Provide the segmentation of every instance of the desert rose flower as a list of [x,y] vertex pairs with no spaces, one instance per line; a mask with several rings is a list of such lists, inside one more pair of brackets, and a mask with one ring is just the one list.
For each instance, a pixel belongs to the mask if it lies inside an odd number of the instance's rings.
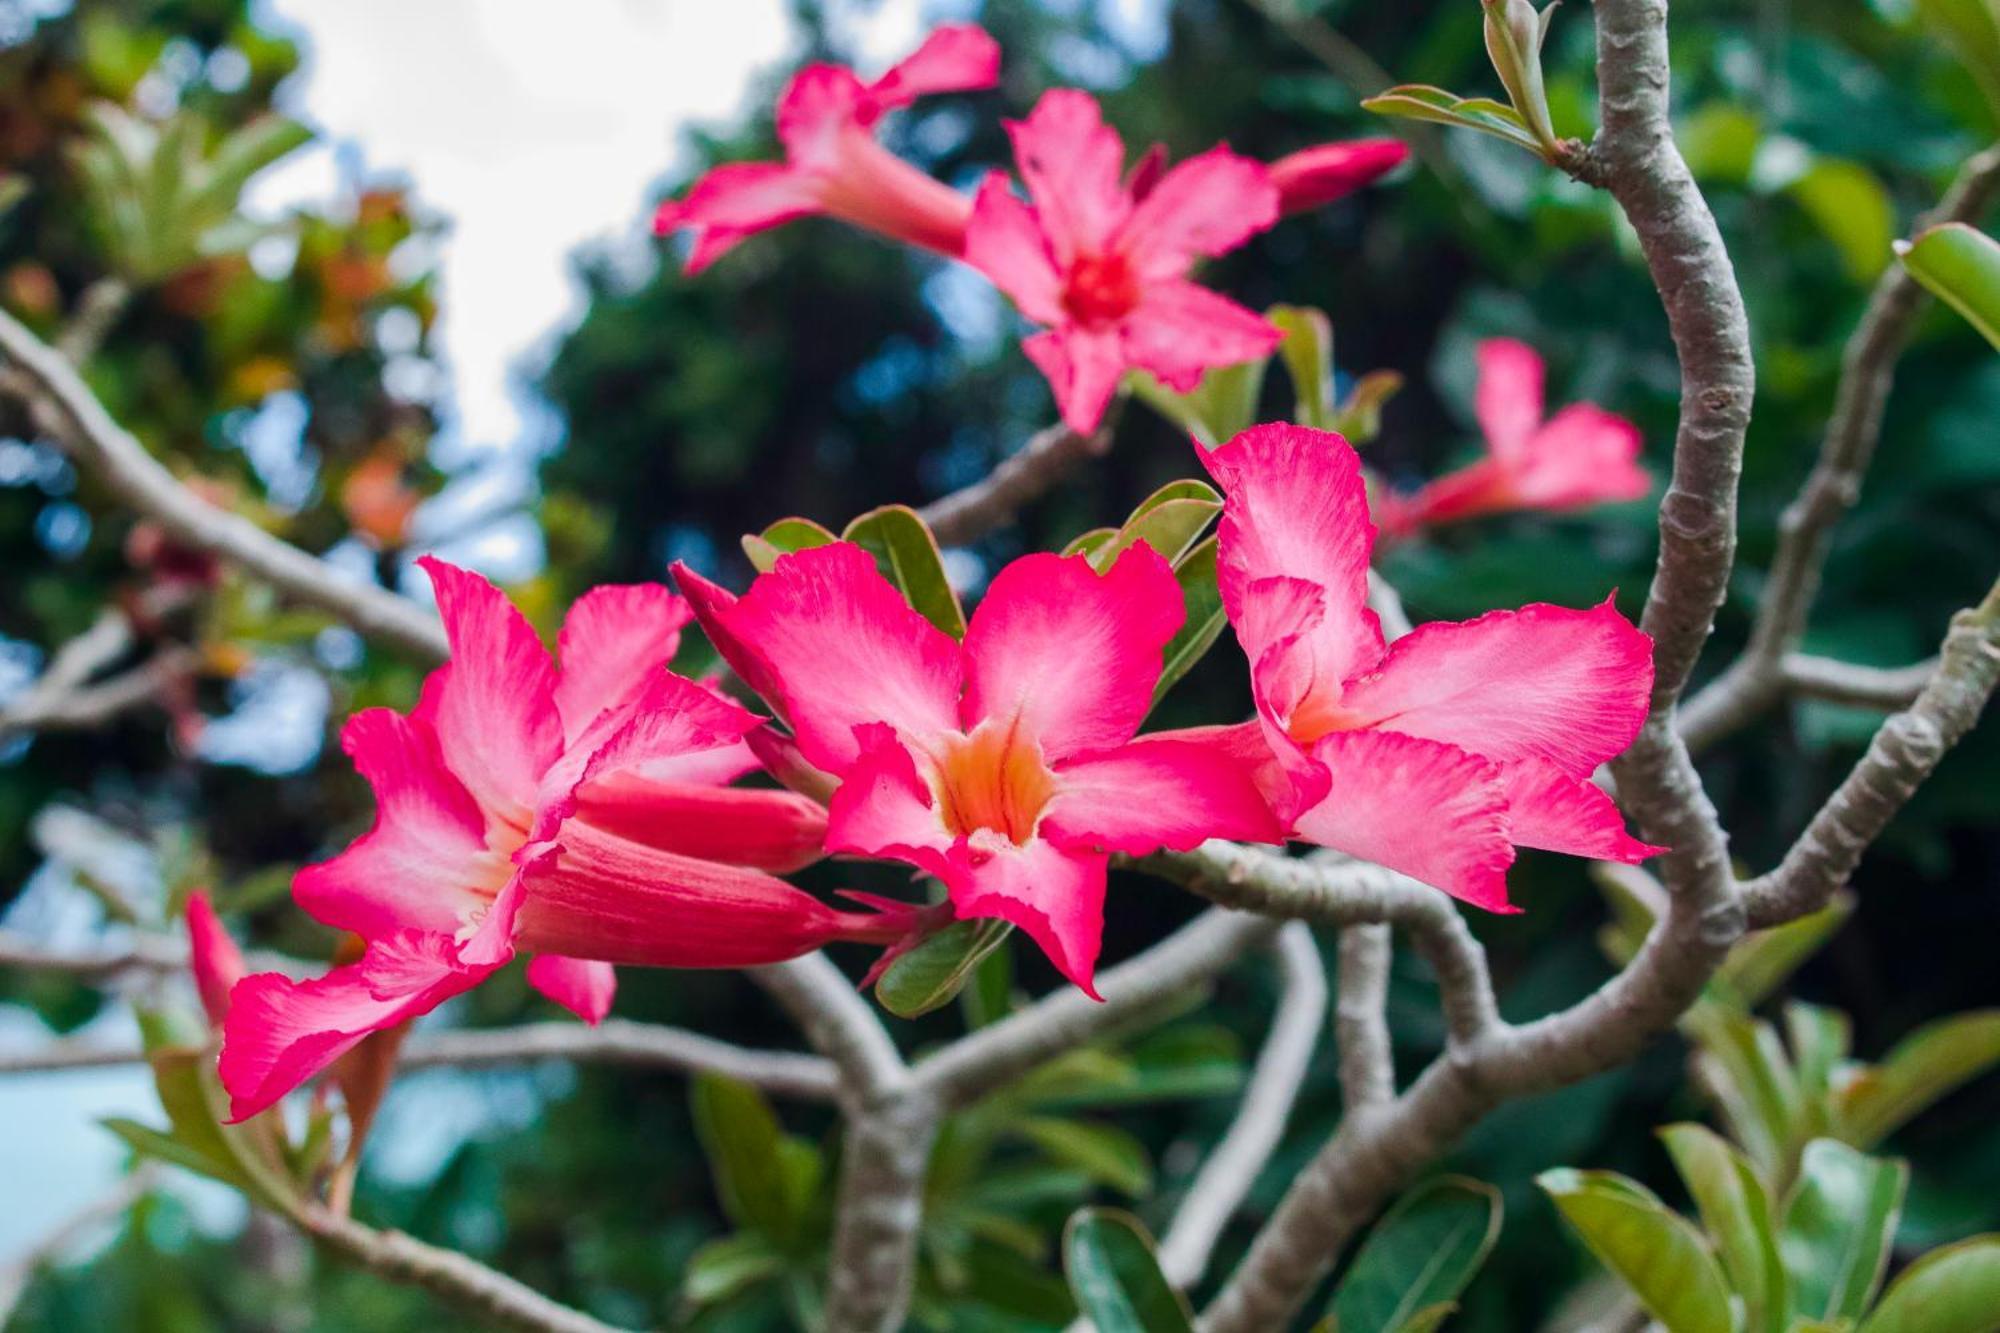
[[1607,603],[1584,611],[1536,604],[1459,623],[1426,623],[1390,646],[1365,601],[1374,534],[1357,456],[1340,435],[1287,425],[1251,428],[1205,458],[1226,498],[1219,534],[1219,585],[1226,612],[1252,665],[1259,728],[1283,778],[1267,781],[1297,836],[1401,871],[1484,908],[1510,911],[1504,877],[1517,845],[1632,863],[1661,851],[1629,837],[1615,804],[1588,780],[1595,767],[1628,747],[1646,716],[1652,679],[1651,641]]
[[727,660],[789,724],[803,760],[837,779],[829,813],[828,850],[907,862],[943,881],[958,918],[1003,918],[1028,933],[1064,975],[1090,994],[1102,927],[1108,853],[1190,848],[1211,836],[1273,842],[1281,831],[1256,788],[1252,768],[1185,732],[1135,737],[1162,669],[1161,652],[1184,617],[1181,594],[1164,559],[1137,545],[1100,576],[1084,558],[1037,554],[1016,560],[994,577],[961,645],[913,610],[860,547],[839,543],[784,556],[739,599],[682,568],[675,572],[704,627]]
[[936,29],[917,51],[872,83],[863,83],[850,69],[830,64],[812,64],[795,74],[777,105],[777,132],[787,154],[784,163],[741,163],[716,167],[701,178],[683,198],[660,206],[654,228],[661,236],[682,228],[694,228],[695,240],[685,266],[688,273],[700,271],[748,235],[807,215],[824,214],[956,258],[962,251],[970,204],[966,197],[888,152],[874,138],[881,116],[926,94],[989,88],[997,82],[1000,54],[994,39],[974,25],[947,25]]
[[346,723],[342,744],[377,795],[377,824],[337,857],[299,872],[293,896],[313,917],[366,941],[361,959],[304,983],[273,973],[248,976],[233,989],[219,1069],[237,1118],[257,1113],[374,1032],[411,1019],[477,984],[521,951],[533,954],[527,979],[546,995],[593,1023],[610,1007],[614,966],[739,967],[784,960],[839,938],[889,943],[909,924],[897,916],[837,911],[774,877],[820,856],[825,812],[801,795],[724,785],[756,764],[742,739],[761,720],[701,685],[666,671],[687,615],[686,603],[659,585],[598,588],[577,601],[562,627],[558,668],[522,615],[485,579],[427,559],[452,658],[429,677],[412,714],[369,708]]
[[1030,202],[1021,201],[997,172],[978,190],[963,256],[1008,295],[1027,318],[1045,329],[1024,341],[1024,351],[1048,379],[1065,423],[1081,432],[1094,431],[1125,372],[1143,368],[1179,393],[1194,389],[1206,369],[1265,357],[1280,343],[1282,334],[1261,316],[1187,279],[1199,258],[1224,254],[1271,225],[1278,216],[1279,192],[1265,166],[1220,146],[1154,175],[1145,158],[1135,174],[1143,199],[1124,178],[1124,146],[1117,132],[1104,124],[1094,98],[1072,89],[1045,93],[1027,120],[1007,123]]
[[1330,142],[1289,154],[1268,164],[1270,178],[1279,191],[1281,215],[1289,215],[1321,207],[1360,189],[1401,164],[1408,156],[1408,146],[1395,138],[1372,138]]
[[190,946],[189,965],[200,1001],[211,1025],[219,1027],[227,1015],[231,990],[246,974],[244,958],[238,946],[222,925],[206,892],[197,889],[190,896],[184,911]]
[[1386,494],[1378,503],[1383,529],[1391,537],[1403,537],[1423,527],[1498,512],[1529,509],[1557,511],[1642,498],[1650,491],[1652,477],[1638,462],[1642,437],[1630,422],[1589,403],[1571,404],[1544,421],[1544,362],[1530,346],[1512,339],[1493,339],[1479,345],[1475,411],[1486,440],[1486,456],[1407,495]]

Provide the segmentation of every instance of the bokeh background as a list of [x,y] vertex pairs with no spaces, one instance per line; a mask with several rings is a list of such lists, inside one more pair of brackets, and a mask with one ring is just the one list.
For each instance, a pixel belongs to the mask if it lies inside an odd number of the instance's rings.
[[[0,223],[0,302],[44,331],[104,269],[105,242],[72,160],[93,99],[235,127],[275,109],[317,136],[251,185],[245,245],[142,291],[89,368],[91,385],[156,454],[355,576],[404,586],[413,556],[435,549],[505,580],[544,624],[592,582],[659,578],[674,558],[741,586],[739,535],[793,512],[835,525],[879,502],[920,502],[973,479],[1053,417],[1010,310],[970,273],[819,220],[753,240],[695,281],[645,226],[653,204],[715,162],[772,153],[771,103],[790,68],[810,57],[881,67],[937,19],[978,17],[1007,51],[1000,90],[928,100],[889,129],[894,148],[960,185],[1007,156],[999,122],[1056,84],[1095,90],[1130,144],[1274,154],[1386,128],[1356,104],[1388,79],[1491,92],[1473,0],[1186,0],[478,3],[0,0],[0,170],[21,189]],[[1745,467],[1743,553],[1708,668],[1743,638],[1780,509],[1810,466],[1849,328],[1895,237],[1997,127],[1971,80],[1914,25],[1908,0],[1689,0],[1675,7],[1675,96],[1684,145],[1733,250],[1754,323],[1760,390]],[[105,901],[150,903],[199,882],[263,943],[322,957],[332,941],[288,905],[288,874],[366,827],[369,800],[330,738],[351,708],[413,699],[413,668],[226,575],[182,634],[202,646],[202,671],[175,699],[88,734],[0,737],[0,908],[6,925],[60,941],[105,938]],[[1470,454],[1471,347],[1495,333],[1529,339],[1549,357],[1552,398],[1595,400],[1640,422],[1656,470],[1669,452],[1678,374],[1657,302],[1611,202],[1477,135],[1415,133],[1416,162],[1388,184],[1277,228],[1215,266],[1213,280],[1254,307],[1284,300],[1329,311],[1343,374],[1390,367],[1406,376],[1370,458],[1411,485]],[[789,1326],[797,1294],[770,1284],[696,1311],[681,1288],[689,1256],[727,1230],[679,1077],[555,1067],[409,1075],[376,1133],[358,1207],[368,1218],[461,1248],[607,1320],[745,1330]],[[1868,492],[1840,531],[1807,648],[1884,666],[1921,658],[2000,566],[2000,361],[1947,316],[1930,317],[1901,371]],[[1790,988],[1850,1014],[1864,1055],[1938,1015],[2000,1000],[1993,961],[2000,872],[2000,728],[1989,726],[1954,753],[1863,865],[1857,914]],[[220,1191],[173,1179],[110,1239],[30,1287],[7,1329],[432,1329],[451,1326],[421,1297],[316,1261]],[[1534,1329],[1588,1267],[1529,1181],[1553,1163],[1614,1167],[1672,1191],[1652,1126],[1699,1113],[1678,1044],[1664,1041],[1635,1066],[1496,1115],[1447,1164],[1506,1191],[1507,1228],[1457,1328]],[[159,573],[135,558],[132,518],[0,408],[0,701],[35,677],[48,651]],[[1485,522],[1397,551],[1385,567],[1420,620],[1536,601],[1640,607],[1655,543],[1649,505]],[[149,1085],[136,1068],[0,1081],[0,1263],[104,1187],[125,1160],[96,1117],[147,1114]],[[1804,703],[1720,748],[1703,766],[1746,866],[1767,866],[1860,750],[1873,717]],[[1605,910],[1578,863],[1529,853],[1515,875],[1524,916],[1474,923],[1493,949],[1507,1015],[1529,1017],[1579,997],[1609,973],[1595,938]],[[979,1238],[969,1287],[919,1306],[940,1328],[1033,1330],[1062,1322],[1033,1257],[1074,1205],[1132,1191],[1004,1146],[995,1161],[1023,1185],[1011,1258]],[[1923,1117],[1893,1144],[1916,1164],[1903,1242],[1919,1248],[2000,1224],[2000,1080],[1987,1079]],[[1158,484],[1195,470],[1187,440],[1134,405],[1111,453],[951,566],[970,590],[1003,560],[1117,519]],[[1148,1175],[1131,1206],[1160,1223],[1233,1105],[1226,1091],[1091,1113],[1142,1146]],[[618,1011],[761,1044],[793,1040],[757,992],[730,975],[626,973]],[[131,1031],[119,998],[72,980],[0,973],[0,1043]],[[1212,1093],[1259,1040],[1273,988],[1250,966],[1171,1033],[1213,1070]],[[1546,55],[1559,130],[1592,124],[1589,16],[1581,4],[1561,11]],[[1113,884],[1106,958],[1125,957],[1195,911],[1192,899],[1137,879]],[[1266,1209],[1339,1114],[1329,1047],[1245,1218]],[[1163,725],[1245,714],[1241,656],[1225,641],[1167,703]],[[1422,969],[1403,959],[1391,998],[1398,1055],[1414,1068],[1442,1037]],[[446,1020],[473,1025],[552,1016],[514,974],[455,1003]],[[947,1037],[962,1019],[950,1009],[914,1024],[909,1045]],[[822,1141],[824,1115],[785,1107],[787,1129]],[[1020,987],[1047,989],[1047,969],[1016,948]]]

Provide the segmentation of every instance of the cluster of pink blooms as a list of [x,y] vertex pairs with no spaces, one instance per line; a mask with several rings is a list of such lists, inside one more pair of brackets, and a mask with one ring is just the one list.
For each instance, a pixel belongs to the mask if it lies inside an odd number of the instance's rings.
[[[1520,846],[1633,863],[1661,850],[1634,840],[1591,774],[1631,743],[1648,709],[1652,644],[1608,603],[1582,611],[1542,605],[1420,627],[1392,645],[1365,600],[1377,532],[1359,459],[1339,434],[1271,424],[1201,455],[1224,496],[1216,562],[1222,605],[1248,660],[1256,717],[1240,724],[1140,734],[1185,607],[1174,570],[1143,543],[1100,572],[1084,555],[1027,554],[996,573],[959,641],[917,613],[861,547],[840,542],[783,556],[740,597],[679,566],[680,595],[656,585],[597,588],[571,607],[553,656],[505,595],[471,572],[425,560],[452,652],[407,715],[375,707],[348,720],[342,745],[376,794],[376,825],[338,856],[300,872],[293,893],[307,913],[353,938],[352,960],[313,980],[249,975],[203,899],[189,913],[203,1003],[225,1032],[219,1071],[238,1118],[262,1111],[378,1033],[396,1029],[526,954],[529,983],[590,1023],[612,1006],[616,966],[746,967],[795,957],[837,940],[901,949],[955,919],[1003,919],[1027,934],[1065,977],[1093,996],[1111,858],[1227,840],[1316,843],[1392,868],[1487,909],[1511,912],[1505,875]],[[1092,427],[1128,366],[1188,388],[1207,368],[1269,353],[1278,335],[1262,318],[1187,280],[1193,262],[1235,246],[1288,209],[1339,195],[1401,157],[1366,145],[1332,145],[1268,167],[1218,148],[1170,168],[1154,153],[1126,176],[1123,146],[1086,95],[1055,91],[1011,129],[1028,200],[991,176],[970,201],[885,153],[871,131],[883,113],[926,92],[991,85],[998,53],[977,28],[952,27],[873,84],[831,65],[800,72],[779,106],[787,162],[721,167],[662,213],[662,225],[695,227],[695,268],[755,230],[810,212],[827,212],[961,258],[985,271],[1044,329],[1026,344],[1074,426]],[[1586,405],[1542,421],[1541,362],[1519,343],[1483,347],[1478,405],[1491,456],[1410,496],[1380,499],[1390,533],[1498,508],[1560,506],[1645,490],[1630,426]],[[854,909],[836,908],[779,878],[829,855],[901,862],[944,886],[938,907],[850,894]],[[668,669],[691,619],[771,717]],[[759,768],[799,789],[736,785]]]

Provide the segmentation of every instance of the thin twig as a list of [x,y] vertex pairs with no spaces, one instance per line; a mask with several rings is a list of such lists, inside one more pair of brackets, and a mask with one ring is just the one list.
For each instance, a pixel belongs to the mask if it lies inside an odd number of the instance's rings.
[[1866,708],[1893,710],[1910,706],[1937,672],[1939,663],[1935,657],[1901,668],[1875,668],[1795,652],[1784,660],[1783,671],[1786,690],[1795,695]]
[[1169,1281],[1184,1290],[1200,1281],[1221,1233],[1278,1147],[1325,1025],[1327,990],[1322,961],[1309,927],[1295,921],[1278,932],[1273,952],[1279,965],[1281,985],[1269,1033],[1260,1052],[1232,1124],[1198,1172],[1160,1244],[1159,1263]]
[[60,692],[47,689],[45,679],[0,709],[0,742],[16,735],[37,732],[92,730],[105,726],[123,714],[160,700],[166,690],[190,676],[200,661],[192,649],[177,646],[164,648],[141,664],[105,681]]
[[[135,932],[129,944],[121,948],[59,948],[45,945],[15,931],[0,929],[0,966],[28,971],[64,974],[101,984],[133,972],[166,973],[183,971],[188,963],[188,949],[185,940],[159,932]],[[255,971],[276,971],[295,976],[307,976],[319,969],[314,965],[286,955],[254,950],[247,955],[248,966]]]
[[1110,416],[1093,434],[1083,435],[1059,424],[1037,433],[1018,451],[1001,460],[989,474],[974,483],[923,506],[919,512],[940,544],[950,546],[967,545],[1012,521],[1019,509],[1049,490],[1085,459],[1102,456],[1110,447],[1115,418]]

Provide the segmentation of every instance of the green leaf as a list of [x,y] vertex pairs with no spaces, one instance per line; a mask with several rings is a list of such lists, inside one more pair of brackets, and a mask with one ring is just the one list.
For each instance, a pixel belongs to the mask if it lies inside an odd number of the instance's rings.
[[919,943],[892,962],[876,982],[876,999],[890,1012],[904,1018],[914,1018],[950,1003],[970,980],[981,961],[1005,942],[1013,928],[1009,923],[995,919],[957,920]]
[[1458,1310],[1457,1301],[1447,1301],[1418,1310],[1411,1317],[1395,1327],[1392,1333],[1432,1333],[1443,1325],[1448,1318]]
[[1766,1022],[1707,1005],[1691,1013],[1685,1022],[1700,1046],[1697,1065],[1718,1102],[1738,1143],[1749,1153],[1766,1179],[1779,1182],[1787,1177],[1793,1155],[1806,1136],[1801,1131],[1804,1119],[1803,1104],[1795,1073],[1774,1029]]
[[1806,1117],[1814,1137],[1827,1132],[1828,1110],[1836,1076],[1847,1059],[1852,1041],[1848,1016],[1836,1010],[1795,1001],[1787,1004],[1782,1014]]
[[962,991],[959,998],[968,1028],[975,1029],[986,1026],[1009,1015],[1013,1009],[1014,970],[1012,953],[1004,948],[990,951],[975,965],[970,982]]
[[1839,1137],[1866,1150],[1950,1092],[2000,1062],[2000,1008],[1957,1014],[1921,1027],[1897,1044],[1879,1064],[1863,1070],[1840,1092],[1838,1104]]
[[1194,437],[1204,447],[1213,448],[1253,424],[1269,358],[1208,369],[1194,389],[1185,393],[1175,391],[1147,372],[1136,371],[1126,377],[1125,383],[1140,400]]
[[750,1084],[713,1074],[698,1075],[690,1089],[695,1128],[705,1151],[725,1214],[739,1226],[753,1228],[781,1246],[795,1237],[797,1226],[793,1188],[781,1146],[783,1134],[776,1116],[761,1092]]
[[791,517],[774,522],[760,534],[747,534],[740,539],[743,550],[759,573],[769,573],[782,555],[831,544],[840,539],[832,532],[811,520],[800,517]]
[[1737,1007],[1747,1010],[1761,1004],[1838,930],[1854,912],[1854,895],[1841,892],[1822,909],[1781,925],[1750,933],[1732,947],[1717,975],[1715,988],[1728,990]]
[[136,1153],[175,1165],[242,1190],[247,1184],[231,1163],[217,1160],[172,1136],[170,1132],[162,1131],[125,1118],[110,1118],[100,1121],[101,1125],[122,1140]]
[[1141,503],[1111,538],[1095,545],[1089,551],[1090,564],[1100,573],[1108,571],[1125,551],[1142,541],[1172,564],[1186,554],[1222,507],[1222,496],[1211,486],[1199,480],[1183,480],[1166,484]]
[[1748,1330],[1782,1333],[1789,1306],[1787,1275],[1778,1251],[1770,1197],[1747,1159],[1727,1141],[1701,1125],[1683,1122],[1658,1131],[1695,1203],[1703,1226],[1716,1247],[1724,1270],[1734,1290],[1744,1299]]
[[1265,317],[1285,334],[1278,350],[1295,391],[1294,419],[1300,424],[1320,430],[1334,430],[1333,419],[1336,408],[1332,324],[1324,311],[1311,307],[1280,305],[1266,309]]
[[1459,1177],[1440,1177],[1410,1190],[1378,1222],[1356,1255],[1334,1296],[1328,1313],[1346,1333],[1396,1333],[1403,1329],[1431,1327],[1421,1321],[1435,1311],[1449,1312],[1498,1239],[1503,1211],[1499,1191],[1483,1183]]
[[1464,99],[1442,89],[1426,85],[1400,85],[1361,101],[1362,107],[1382,115],[1406,118],[1477,130],[1495,136],[1541,157],[1541,147],[1523,119],[1512,107],[1484,98]]
[[277,1117],[263,1117],[238,1125],[227,1124],[227,1098],[215,1074],[213,1051],[180,1046],[148,1045],[147,1058],[152,1067],[156,1089],[171,1126],[170,1136],[196,1156],[216,1164],[220,1172],[210,1172],[242,1189],[252,1199],[280,1212],[291,1212],[299,1205],[298,1191],[277,1165]]
[[1862,1323],[1857,1333],[1995,1333],[2000,1330],[2000,1236],[1984,1235],[1934,1250],[1911,1265],[1892,1282],[1873,1312]]
[[957,640],[964,637],[966,623],[959,601],[945,574],[937,542],[920,516],[906,505],[886,505],[855,518],[841,536],[871,553],[882,573],[928,621]]
[[1065,1229],[1063,1244],[1065,1271],[1080,1309],[1095,1325],[1097,1333],[1192,1333],[1192,1315],[1183,1297],[1169,1285],[1159,1269],[1152,1239],[1132,1215],[1109,1209],[1083,1209],[1073,1215]]
[[1397,371],[1377,370],[1359,376],[1333,417],[1332,428],[1357,447],[1374,439],[1380,432],[1382,407],[1403,387],[1403,378]]
[[1062,556],[1067,557],[1079,554],[1091,554],[1118,535],[1118,528],[1103,527],[1088,531],[1071,540],[1060,552]]
[[1879,179],[1866,168],[1850,160],[1822,157],[1787,187],[1790,194],[1838,250],[1848,277],[1859,285],[1874,281],[1891,258],[1897,227],[1893,204]]
[[1038,1146],[1049,1158],[1082,1171],[1096,1181],[1136,1198],[1150,1192],[1153,1177],[1150,1160],[1144,1146],[1131,1134],[1112,1125],[1048,1117],[1027,1117],[1014,1122],[1009,1128]]
[[727,1299],[755,1284],[782,1272],[786,1257],[773,1246],[768,1238],[755,1232],[743,1232],[704,1245],[688,1259],[683,1277],[682,1296],[689,1304],[700,1306]]
[[1733,1333],[1733,1317],[1724,1276],[1698,1230],[1638,1184],[1614,1173],[1560,1168],[1542,1173],[1536,1181],[1593,1253],[1630,1288],[1643,1306],[1671,1333]]
[[1866,1310],[1886,1266],[1907,1181],[1906,1163],[1870,1157],[1845,1144],[1824,1138],[1807,1143],[1801,1158],[1800,1176],[1785,1211],[1779,1248],[1793,1286],[1795,1311],[1812,1318],[1857,1318]]
[[1155,708],[1163,697],[1210,650],[1228,624],[1217,582],[1217,538],[1212,536],[1188,552],[1173,570],[1184,601],[1184,621],[1162,653],[1162,671],[1153,693],[1152,704]]
[[1996,349],[2000,349],[2000,242],[1962,223],[1950,223],[1924,231],[1914,241],[1896,246],[1903,264],[1917,280],[1965,317]]
[[1991,0],[1916,0],[1916,8],[1923,21],[1945,42],[1978,83],[1993,106],[1996,116],[2000,116],[2000,11]]

